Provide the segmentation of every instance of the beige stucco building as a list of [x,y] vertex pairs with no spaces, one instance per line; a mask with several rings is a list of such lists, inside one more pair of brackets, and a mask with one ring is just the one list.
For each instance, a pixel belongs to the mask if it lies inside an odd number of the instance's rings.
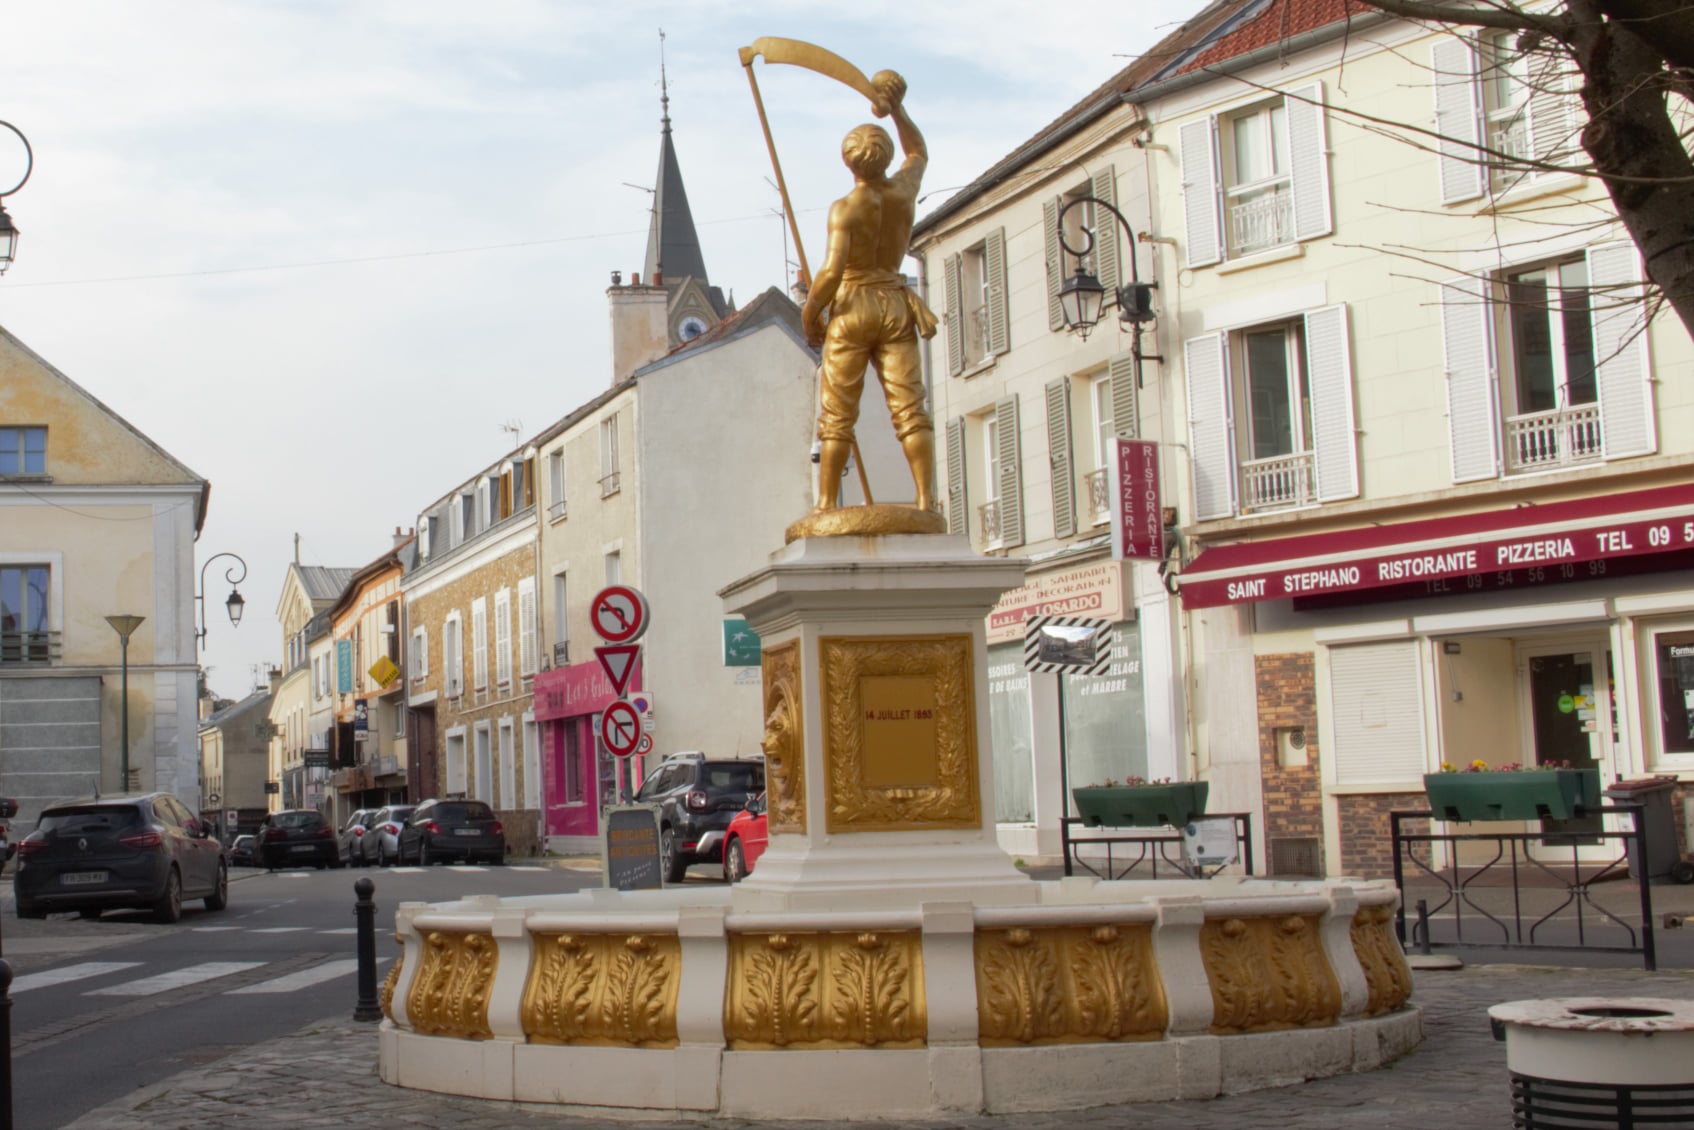
[[196,701],[198,669],[194,629],[194,541],[206,515],[209,484],[13,336],[0,329],[0,793],[19,799],[21,820],[30,821],[42,805],[57,798],[123,790],[123,705],[120,639],[106,618],[115,614],[145,617],[128,644],[128,762],[133,786],[172,791],[192,806],[199,798]]
[[[353,810],[407,802],[408,792],[404,658],[406,631],[401,582],[405,567],[413,559],[414,537],[396,528],[393,548],[353,573],[339,600],[329,609],[331,647],[325,648],[326,660],[334,654],[336,679],[323,678],[323,691],[332,703],[333,723],[330,732],[334,821],[339,827]],[[344,670],[351,684],[338,682]]]
[[[341,595],[353,572],[351,568],[302,565],[297,560],[289,565],[275,611],[281,627],[284,661],[270,679],[272,735],[269,754],[268,800],[271,811],[319,807],[327,803],[328,751],[331,699],[328,689],[330,638],[328,610]],[[307,749],[315,751],[308,767]]]

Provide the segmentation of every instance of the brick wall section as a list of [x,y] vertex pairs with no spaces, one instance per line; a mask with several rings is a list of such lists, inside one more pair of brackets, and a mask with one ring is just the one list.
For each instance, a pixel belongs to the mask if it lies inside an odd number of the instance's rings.
[[[1323,874],[1322,837],[1322,796],[1315,692],[1314,657],[1310,652],[1255,656],[1259,748],[1264,806],[1262,815],[1266,845],[1287,837],[1318,840],[1318,872]],[[1300,726],[1305,730],[1307,765],[1285,768],[1279,764],[1276,731]]]
[[[1346,875],[1367,878],[1392,878],[1393,857],[1391,828],[1388,813],[1395,810],[1429,810],[1428,798],[1421,792],[1339,796],[1338,800],[1341,853],[1340,871]],[[1412,820],[1404,822],[1403,831],[1407,833],[1428,833],[1429,820]]]
[[1683,859],[1694,855],[1694,845],[1690,844],[1688,836],[1688,822],[1685,816],[1685,804],[1694,794],[1694,783],[1683,781],[1673,793],[1673,817],[1676,827],[1679,854]]

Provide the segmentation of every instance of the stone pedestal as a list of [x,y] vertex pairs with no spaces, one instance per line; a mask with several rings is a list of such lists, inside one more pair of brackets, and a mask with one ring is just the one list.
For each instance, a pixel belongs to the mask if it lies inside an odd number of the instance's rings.
[[996,843],[987,697],[985,620],[1002,593],[1024,582],[1024,562],[973,555],[964,537],[910,536],[802,538],[773,555],[770,565],[721,591],[727,612],[745,617],[762,644],[770,841],[745,889],[768,896],[772,905],[802,907],[895,900],[905,905],[928,899],[965,899],[988,903],[1029,897],[1029,884]]

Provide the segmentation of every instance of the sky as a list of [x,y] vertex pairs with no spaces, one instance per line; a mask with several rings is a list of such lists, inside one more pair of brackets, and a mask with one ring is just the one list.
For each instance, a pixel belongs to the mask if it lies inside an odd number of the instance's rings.
[[[246,560],[246,615],[238,629],[227,622],[225,558],[207,570],[205,664],[214,691],[237,699],[255,686],[255,666],[281,664],[283,648],[275,610],[297,533],[302,564],[357,567],[379,557],[425,505],[607,387],[611,376],[606,290],[612,270],[641,270],[659,144],[661,28],[675,144],[711,280],[744,304],[787,277],[780,205],[738,49],[765,34],[806,40],[836,51],[868,75],[892,67],[909,81],[907,105],[932,154],[919,213],[933,208],[1130,61],[1199,5],[1167,9],[1054,5],[1017,0],[855,0],[853,4],[750,0],[733,3],[549,0],[15,0],[8,4],[0,117],[26,135],[35,157],[28,183],[3,201],[22,235],[15,264],[0,280],[0,324],[213,485],[195,567],[226,551]],[[850,185],[837,153],[841,134],[870,115],[860,95],[811,71],[754,64],[809,256],[820,256],[826,207]],[[22,146],[0,130],[0,191],[21,176]]]

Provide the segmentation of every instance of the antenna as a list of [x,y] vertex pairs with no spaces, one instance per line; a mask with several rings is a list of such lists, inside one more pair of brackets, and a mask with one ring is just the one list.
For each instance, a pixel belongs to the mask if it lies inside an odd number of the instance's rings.
[[501,431],[509,433],[512,437],[512,443],[515,448],[521,442],[522,428],[521,420],[513,418],[498,426]]

